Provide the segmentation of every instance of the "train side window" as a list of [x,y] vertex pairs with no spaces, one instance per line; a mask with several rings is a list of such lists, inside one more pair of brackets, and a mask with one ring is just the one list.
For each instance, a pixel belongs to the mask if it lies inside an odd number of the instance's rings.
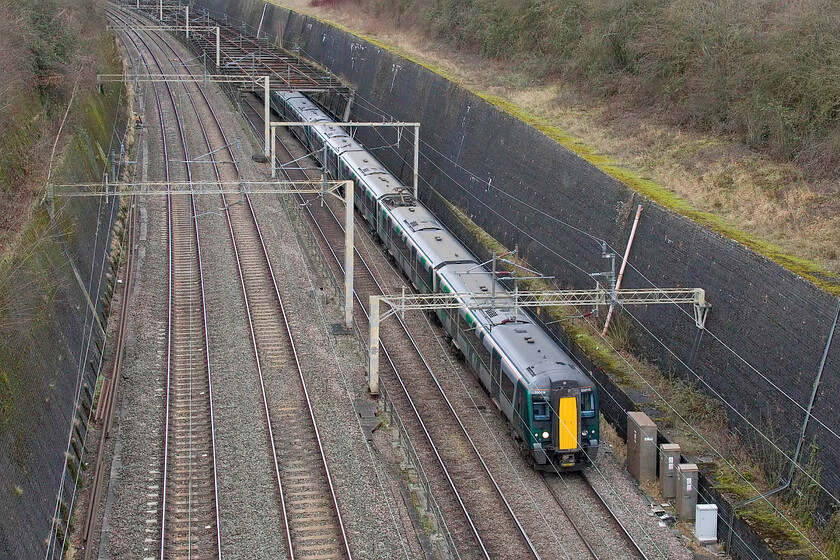
[[587,392],[581,393],[581,415],[589,417],[594,416],[595,412],[594,397],[594,392],[591,391]]
[[506,397],[511,403],[513,402],[514,392],[515,387],[512,381],[505,372],[502,372],[501,382],[502,390]]
[[533,417],[535,421],[539,421],[550,420],[549,403],[542,401],[544,402],[534,402],[532,407],[533,409]]

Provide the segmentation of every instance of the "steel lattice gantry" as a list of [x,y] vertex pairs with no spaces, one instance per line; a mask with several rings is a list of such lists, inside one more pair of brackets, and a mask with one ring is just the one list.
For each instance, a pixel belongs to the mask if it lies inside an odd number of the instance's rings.
[[[569,306],[603,306],[613,303],[617,305],[682,304],[693,304],[695,324],[699,330],[704,328],[707,313],[711,306],[705,301],[705,290],[698,288],[669,288],[618,290],[614,292],[601,288],[587,290],[537,291],[518,291],[493,294],[485,293],[443,293],[370,296],[368,366],[369,392],[374,395],[379,394],[379,333],[381,321],[394,314],[419,310],[428,311],[440,309],[489,309],[502,308],[513,309],[515,314],[522,308]],[[388,305],[388,309],[381,314],[382,304]]]
[[216,72],[250,76],[256,79],[268,75],[273,85],[272,89],[311,92],[336,93],[349,100],[350,89],[328,71],[302,59],[297,55],[274,46],[265,37],[256,37],[236,27],[231,23],[210,18],[206,12],[197,14],[197,10],[190,11],[181,5],[141,2],[129,2],[125,5],[139,10],[152,19],[159,20],[163,15],[161,23],[173,27],[173,31],[184,31],[188,26],[192,30],[187,37],[190,47],[198,53],[207,53],[207,61],[212,60],[217,48],[216,27],[219,27],[219,57]]

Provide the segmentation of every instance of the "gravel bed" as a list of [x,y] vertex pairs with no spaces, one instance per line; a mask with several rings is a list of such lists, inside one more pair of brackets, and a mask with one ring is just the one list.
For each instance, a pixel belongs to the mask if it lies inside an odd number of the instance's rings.
[[387,471],[380,465],[373,449],[369,444],[355,408],[355,402],[369,400],[364,391],[365,381],[364,356],[354,336],[332,335],[333,325],[343,323],[343,313],[331,284],[312,273],[276,195],[262,195],[259,201],[254,200],[258,219],[267,242],[271,259],[296,342],[298,353],[303,356],[302,367],[329,465],[339,498],[339,504],[354,556],[368,558],[417,557],[419,541],[410,525],[406,523],[407,513],[403,502],[395,502]]
[[[282,516],[260,385],[234,254],[220,195],[197,196],[196,205],[202,254],[215,419],[219,522],[223,556],[230,558],[286,558],[286,550]],[[189,86],[195,109],[185,94],[178,95],[181,118],[187,127],[188,156],[192,158],[210,151],[197,123],[196,110],[207,128],[215,127],[203,99],[195,87]],[[229,112],[228,100],[212,86],[204,89],[220,116]],[[193,180],[214,180],[215,176],[210,163],[192,165]],[[185,60],[193,56],[178,44],[175,51]],[[250,154],[238,153],[239,161],[250,160]],[[161,55],[171,60],[173,56],[169,50],[162,50]],[[243,169],[244,179],[249,177],[249,170]],[[230,131],[232,123],[222,123]]]
[[605,441],[593,466],[586,470],[586,475],[591,484],[599,492],[611,509],[621,521],[643,551],[651,560],[658,559],[691,560],[694,553],[685,546],[683,536],[677,529],[661,526],[659,518],[652,515],[649,498],[642,493],[635,482],[623,466],[615,458]]
[[[103,558],[136,558],[153,557],[159,555],[160,523],[160,494],[162,470],[162,435],[164,422],[164,396],[167,284],[166,276],[153,271],[167,269],[167,244],[164,200],[159,197],[139,197],[135,200],[141,216],[146,218],[146,235],[138,238],[135,268],[134,289],[129,299],[129,322],[120,392],[120,402],[115,422],[116,447],[107,494],[106,516],[99,556]],[[138,130],[135,147],[138,162],[137,177],[143,180],[162,180],[159,171],[162,160],[158,115],[151,84],[141,87],[135,110],[149,127]],[[134,68],[142,72],[145,68],[135,59]]]
[[[365,436],[354,407],[356,398],[363,398],[364,358],[354,338],[329,334],[332,323],[342,320],[339,306],[300,287],[310,282],[302,255],[279,202],[262,194],[256,205],[263,219],[276,271],[295,270],[296,274],[279,276],[298,335],[326,451],[354,555],[359,558],[421,558],[422,549],[399,485]],[[279,501],[253,354],[230,240],[219,197],[203,196],[197,201],[204,266],[214,400],[221,527],[224,556],[231,558],[285,558],[282,521],[276,514]],[[161,197],[147,201],[148,235],[143,266],[138,271],[136,317],[126,358],[126,378],[122,387],[122,422],[118,423],[120,455],[114,462],[117,476],[111,488],[113,503],[106,527],[109,556],[116,558],[156,557],[159,538],[160,477],[162,450],[167,278],[165,200]],[[226,97],[216,92],[211,99],[232,143],[244,179],[267,180],[268,166],[254,164],[250,155],[261,151]],[[147,180],[162,180],[162,163],[157,112],[151,92],[144,96],[145,113],[141,113],[154,157],[137,163],[148,171]],[[194,126],[186,134],[191,156],[200,153],[203,138]],[[180,160],[179,139],[170,126],[167,136],[170,146],[170,160]],[[195,113],[183,95],[179,109],[184,120]],[[207,171],[193,165],[195,179],[206,177]],[[310,286],[324,284],[313,277]],[[181,47],[184,58],[192,58]]]

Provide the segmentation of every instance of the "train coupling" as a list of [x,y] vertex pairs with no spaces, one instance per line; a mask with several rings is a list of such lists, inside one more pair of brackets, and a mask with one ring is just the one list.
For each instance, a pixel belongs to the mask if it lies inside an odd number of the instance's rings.
[[546,453],[542,446],[541,442],[534,442],[533,445],[533,449],[532,453],[536,464],[541,465],[545,465],[548,461]]

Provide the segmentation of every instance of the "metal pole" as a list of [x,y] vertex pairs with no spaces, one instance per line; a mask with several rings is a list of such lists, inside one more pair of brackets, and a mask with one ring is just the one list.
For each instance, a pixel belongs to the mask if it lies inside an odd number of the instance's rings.
[[159,5],[159,18],[162,24],[163,20],[163,0],[160,0]]
[[345,183],[345,196],[346,216],[345,239],[345,300],[344,304],[345,310],[345,328],[349,330],[353,328],[353,313],[354,251],[354,182],[351,180]]
[[418,200],[418,192],[419,172],[418,168],[419,164],[419,125],[414,127],[415,136],[414,157],[414,166],[413,181],[414,197],[415,201]]
[[370,324],[369,341],[369,363],[368,367],[369,379],[369,392],[373,395],[379,395],[379,332],[380,310],[380,300],[379,296],[371,295],[369,301],[369,320]]
[[270,156],[270,138],[269,140],[270,132],[270,78],[267,74],[264,78],[265,82],[264,99],[264,132],[265,136],[264,151],[264,156]]
[[190,23],[189,14],[189,5],[187,5],[186,7],[185,5],[186,31],[186,38],[189,39],[190,31],[190,26],[189,28]]
[[271,174],[271,178],[276,178],[277,174],[277,169],[275,165],[276,159],[276,131],[272,130],[271,133],[271,152],[270,156]]
[[838,299],[836,312],[834,321],[830,330],[815,381],[812,387],[812,391],[804,420],[801,429],[800,435],[794,455],[788,477],[788,482],[792,481],[794,470],[800,456],[812,410],[825,365],[840,315],[840,299]]
[[216,28],[216,66],[218,70],[220,66],[220,28],[218,25]]
[[267,6],[267,4],[264,4],[261,17],[259,23],[257,30],[256,36],[257,40],[259,40],[261,28],[262,28],[264,18]]
[[494,252],[493,256],[491,268],[491,301],[494,307],[495,307],[496,280],[497,272],[497,256]]
[[643,206],[639,205],[637,210],[625,253],[616,283],[611,298],[612,299],[601,335],[605,337],[615,308],[615,291],[619,290],[631,248],[635,235]]

